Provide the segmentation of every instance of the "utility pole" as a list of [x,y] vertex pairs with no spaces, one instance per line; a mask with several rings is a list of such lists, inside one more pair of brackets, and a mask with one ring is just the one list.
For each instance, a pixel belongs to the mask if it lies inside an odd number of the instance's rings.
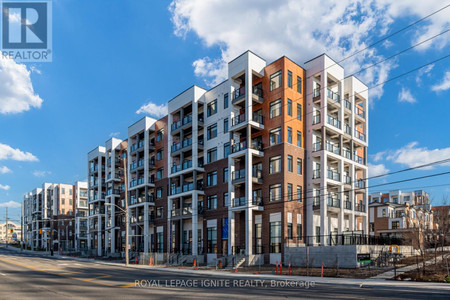
[[4,208],[6,209],[6,248],[8,248],[8,229],[9,231],[8,224],[8,207]]
[[21,203],[21,251],[23,251],[23,232],[24,234],[23,228],[24,224],[23,223],[23,200]]
[[125,265],[128,266],[129,264],[129,227],[128,198],[128,192],[127,171],[127,157],[125,157],[124,160],[124,171],[125,191],[125,219],[126,217],[125,224],[126,230],[125,239],[126,237],[125,246],[125,261],[126,259]]

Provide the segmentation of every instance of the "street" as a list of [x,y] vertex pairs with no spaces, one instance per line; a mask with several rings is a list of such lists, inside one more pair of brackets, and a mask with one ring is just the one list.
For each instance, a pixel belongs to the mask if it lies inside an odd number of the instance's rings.
[[282,297],[297,298],[335,298],[338,294],[340,299],[353,299],[387,297],[391,299],[424,299],[437,298],[448,299],[450,294],[448,289],[439,288],[439,284],[420,285],[412,289],[410,285],[403,287],[397,283],[394,287],[388,283],[366,284],[361,288],[359,283],[353,284],[347,282],[340,284],[338,279],[334,283],[324,282],[318,277],[316,282],[307,282],[294,277],[287,282],[282,280],[273,281],[273,277],[269,277],[260,275],[236,274],[227,273],[210,275],[194,270],[178,270],[158,268],[139,268],[92,262],[83,262],[67,259],[48,257],[33,253],[16,251],[10,247],[6,249],[3,245],[0,249],[0,299],[83,298],[119,298],[123,297],[146,298],[231,298],[278,298]]

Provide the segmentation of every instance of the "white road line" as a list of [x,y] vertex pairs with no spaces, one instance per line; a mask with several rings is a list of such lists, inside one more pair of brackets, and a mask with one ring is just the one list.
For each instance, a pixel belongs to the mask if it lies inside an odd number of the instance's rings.
[[7,275],[3,273],[0,273],[0,275],[5,276]]

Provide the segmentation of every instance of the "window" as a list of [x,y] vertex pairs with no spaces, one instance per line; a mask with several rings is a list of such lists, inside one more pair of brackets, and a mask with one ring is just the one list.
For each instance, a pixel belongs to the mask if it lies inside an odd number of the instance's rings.
[[297,227],[297,240],[301,240],[302,238],[302,224],[299,224],[298,222]]
[[302,202],[302,188],[301,186],[297,186],[296,196],[297,200],[297,202]]
[[293,114],[292,100],[290,99],[288,99],[287,104],[287,112],[289,116],[292,116]]
[[210,140],[216,137],[217,137],[217,124],[214,124],[210,126],[207,129],[207,139]]
[[207,117],[209,117],[217,113],[217,99],[215,99],[215,100],[207,104]]
[[315,235],[316,239],[316,243],[320,243],[320,226],[316,226],[316,230]]
[[224,207],[228,207],[229,206],[228,193],[229,192],[227,192],[223,194],[223,205]]
[[288,223],[287,226],[287,239],[293,239],[293,225],[292,223]]
[[288,182],[287,189],[288,189],[287,196],[287,201],[292,201],[293,199],[293,185],[289,183]]
[[399,227],[399,221],[393,221],[392,224],[392,229],[398,229]]
[[382,211],[382,216],[385,217],[386,217],[386,211],[384,208]]
[[229,156],[231,148],[230,147],[230,143],[228,142],[224,144],[224,158],[227,158]]
[[211,227],[207,228],[207,253],[217,253],[217,228],[215,227]]
[[156,210],[156,218],[163,218],[163,207],[157,207]]
[[71,199],[69,199],[69,205],[73,205],[73,200]]
[[158,131],[156,135],[156,141],[159,142],[163,140],[164,136],[164,129],[162,129]]
[[279,221],[275,222],[270,222],[270,253],[281,253],[281,223],[282,222]]
[[270,118],[273,118],[279,116],[281,113],[281,99],[277,100],[276,100],[270,103]]
[[62,188],[62,194],[65,194],[65,188]]
[[156,237],[156,252],[159,253],[163,253],[163,240],[164,242],[163,232],[157,232]]
[[62,209],[62,214],[65,214],[65,209]]
[[270,132],[270,137],[269,135],[270,141],[270,146],[281,143],[281,128],[275,128],[277,129],[272,129]]
[[156,175],[156,180],[161,180],[163,177],[163,170],[164,172],[163,168],[161,168],[157,170]]
[[281,199],[281,184],[274,184],[276,185],[271,185],[269,188],[270,198],[269,196],[269,201],[276,201]]
[[207,174],[207,180],[208,186],[212,186],[217,185],[217,171],[214,171]]
[[288,136],[288,143],[292,144],[292,128],[290,127],[289,126],[287,130]]
[[281,86],[281,78],[282,76],[281,71],[278,71],[270,76],[270,91],[272,91],[277,88]]
[[69,189],[69,195],[72,195],[72,189]]
[[293,84],[292,72],[288,70],[288,81],[287,83],[289,88],[292,88]]
[[228,93],[225,93],[224,96],[224,109],[227,109],[229,106],[229,102],[228,104],[229,100]]
[[217,148],[213,148],[213,149],[208,150],[207,155],[207,162],[209,163],[213,162],[217,160]]
[[302,118],[302,108],[300,104],[297,104],[297,120],[301,120]]
[[302,160],[301,158],[297,158],[297,173],[298,175],[302,175]]
[[228,177],[229,175],[228,168],[224,168],[223,171],[223,182],[228,182]]
[[262,254],[263,247],[262,246],[262,224],[255,224],[255,254]]
[[293,172],[293,157],[290,155],[288,155],[287,164],[288,170],[289,172]]
[[281,172],[281,155],[279,156],[271,157],[269,163],[269,174],[273,174],[276,173]]
[[159,187],[161,188],[157,188],[156,193],[156,197],[157,199],[161,199],[163,196],[163,188]]
[[369,230],[370,232],[374,232],[374,223],[372,222],[370,223],[369,224]]
[[302,92],[302,78],[298,76],[297,77],[297,92],[300,93]]
[[224,128],[223,132],[226,133],[228,133],[229,127],[229,123],[228,118],[227,116],[224,120]]
[[62,205],[65,205],[65,198],[62,198]]
[[207,199],[207,207],[209,210],[213,209],[217,209],[217,195],[211,195],[213,196],[208,196]]
[[297,131],[297,145],[298,147],[302,147],[302,135],[300,131]]
[[156,154],[156,160],[159,161],[163,160],[164,156],[164,149],[159,149]]

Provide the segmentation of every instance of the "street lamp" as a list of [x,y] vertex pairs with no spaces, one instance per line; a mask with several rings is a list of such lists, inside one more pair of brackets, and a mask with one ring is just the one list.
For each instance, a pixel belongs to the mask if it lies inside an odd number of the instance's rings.
[[[126,259],[125,265],[128,266],[129,264],[129,239],[128,234],[129,228],[128,211],[127,204],[124,206],[126,206],[125,210],[123,209],[119,206],[115,204],[109,203],[105,203],[105,205],[115,206],[123,212],[125,213],[125,219],[126,217],[125,224],[126,230],[125,253],[125,261]],[[127,203],[126,201],[125,203]]]

